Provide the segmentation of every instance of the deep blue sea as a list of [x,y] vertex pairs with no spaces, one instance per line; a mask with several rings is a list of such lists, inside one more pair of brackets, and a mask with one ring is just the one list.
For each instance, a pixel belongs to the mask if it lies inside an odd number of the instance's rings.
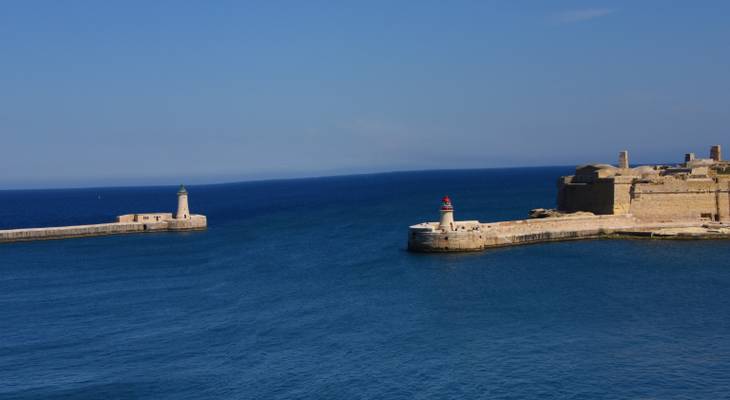
[[[243,183],[189,187],[191,211],[208,215],[209,230],[191,233],[155,233],[0,245],[0,399],[717,399],[730,397],[730,241],[603,240],[532,245],[465,254],[414,254],[406,251],[407,225],[437,219],[440,197],[451,195],[457,219],[499,220],[525,217],[529,208],[554,206],[557,176],[571,172],[570,167],[401,173]],[[19,191],[0,191],[0,228],[108,222],[121,213],[175,210],[176,186],[162,187]]]

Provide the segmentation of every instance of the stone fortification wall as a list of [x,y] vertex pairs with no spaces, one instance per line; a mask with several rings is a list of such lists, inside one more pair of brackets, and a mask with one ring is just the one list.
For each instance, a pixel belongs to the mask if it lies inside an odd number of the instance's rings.
[[719,180],[718,185],[717,204],[719,216],[720,221],[725,222],[730,222],[730,177],[726,178],[728,179],[723,178]]
[[567,212],[587,211],[596,214],[612,214],[614,210],[614,183],[612,178],[599,178],[592,182],[583,182],[569,183],[570,177],[564,177],[559,181],[557,206],[559,210]]
[[681,167],[667,169],[661,176],[657,170],[647,166],[624,171],[611,166],[579,167],[575,176],[562,177],[558,184],[558,210],[565,212],[586,211],[601,215],[612,215],[631,214],[640,219],[651,221],[700,220],[730,221],[730,175],[710,171],[707,166],[687,168]]
[[646,220],[668,221],[675,220],[689,220],[702,219],[721,220],[727,218],[730,209],[724,206],[727,202],[728,194],[726,181],[719,184],[712,179],[705,179],[662,179],[656,182],[638,183],[634,184],[631,205],[631,213],[638,218]]
[[613,215],[629,214],[631,211],[631,206],[633,182],[633,177],[627,176],[618,176],[613,179]]

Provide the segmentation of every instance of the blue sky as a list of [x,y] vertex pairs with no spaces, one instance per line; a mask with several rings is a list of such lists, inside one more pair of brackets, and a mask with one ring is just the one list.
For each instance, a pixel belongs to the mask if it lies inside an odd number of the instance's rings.
[[675,161],[689,150],[704,156],[711,144],[728,143],[730,91],[730,2],[602,1],[323,1],[197,2],[3,1],[0,8],[0,188],[204,182],[402,170],[579,164],[586,162],[615,162],[617,151],[628,148],[633,162]]

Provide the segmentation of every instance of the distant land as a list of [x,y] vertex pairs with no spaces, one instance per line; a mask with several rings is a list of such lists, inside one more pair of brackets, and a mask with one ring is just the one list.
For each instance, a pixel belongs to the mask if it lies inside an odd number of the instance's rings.
[[[248,182],[339,177],[362,175],[372,175],[423,172],[479,170],[523,169],[540,168],[562,168],[571,169],[580,163],[576,164],[495,166],[442,168],[404,169],[340,169],[304,172],[271,172],[256,174],[241,174],[185,175],[146,177],[125,177],[111,176],[107,178],[80,179],[65,179],[67,178],[36,180],[30,179],[24,180],[6,176],[4,180],[0,180],[0,190],[29,190],[122,187],[169,186],[175,186],[184,181],[189,185],[203,185],[228,184]],[[671,162],[652,162],[647,164],[668,164]]]

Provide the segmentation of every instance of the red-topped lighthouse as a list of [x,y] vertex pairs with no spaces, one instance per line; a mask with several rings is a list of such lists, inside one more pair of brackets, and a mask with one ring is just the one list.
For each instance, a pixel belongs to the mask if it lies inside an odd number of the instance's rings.
[[439,226],[439,229],[446,231],[454,231],[454,226],[453,207],[450,199],[447,195],[442,200],[440,211],[441,215]]

